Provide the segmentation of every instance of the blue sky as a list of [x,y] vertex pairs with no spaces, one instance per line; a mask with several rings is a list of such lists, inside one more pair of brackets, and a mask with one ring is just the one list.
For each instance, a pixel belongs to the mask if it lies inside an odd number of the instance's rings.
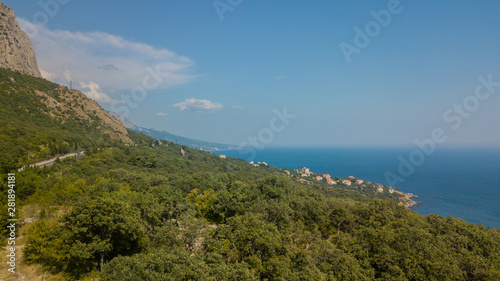
[[[107,109],[114,108],[139,126],[154,128],[193,138],[232,144],[247,142],[254,137],[261,146],[347,146],[414,145],[415,140],[430,138],[434,129],[441,128],[448,135],[444,145],[500,145],[500,87],[494,82],[480,89],[482,100],[475,96],[476,88],[481,86],[478,77],[500,82],[500,1],[494,1],[356,1],[305,1],[289,0],[151,1],[43,0],[39,1],[2,1],[14,10],[23,27],[32,38],[41,68],[46,77],[62,84],[68,84],[68,80]],[[357,49],[347,59],[341,48],[342,43]],[[287,113],[295,116],[284,122],[276,114],[286,108]],[[155,80],[151,72],[161,73],[159,80]],[[39,3],[48,3],[46,9]],[[380,15],[378,22],[373,13]],[[364,35],[370,42],[361,40]]]

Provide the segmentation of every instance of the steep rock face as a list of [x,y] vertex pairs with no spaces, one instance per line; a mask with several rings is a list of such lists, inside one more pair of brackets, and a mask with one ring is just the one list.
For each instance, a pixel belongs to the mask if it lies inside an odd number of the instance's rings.
[[42,77],[38,67],[36,57],[29,36],[19,28],[17,21],[16,22],[14,11],[1,2],[0,3],[0,67],[10,69],[25,74],[37,77]]

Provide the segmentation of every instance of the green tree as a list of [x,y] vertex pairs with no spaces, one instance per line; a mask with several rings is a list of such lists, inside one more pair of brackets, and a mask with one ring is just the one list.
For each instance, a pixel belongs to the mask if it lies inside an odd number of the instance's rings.
[[139,252],[141,239],[144,233],[144,225],[140,218],[140,214],[138,210],[125,203],[109,198],[98,198],[78,203],[74,207],[63,219],[66,228],[69,232],[69,242],[71,246],[70,253],[70,259],[76,267],[83,266],[88,270],[97,263],[99,264],[99,269],[102,270],[105,261],[109,261],[114,257],[120,255],[128,255]]
[[340,231],[345,231],[346,225],[347,225],[353,220],[353,216],[352,214],[346,207],[342,206],[337,206],[331,211],[330,218],[331,222],[337,230],[337,235],[340,235]]
[[66,260],[67,262],[69,248],[64,239],[65,236],[64,229],[59,226],[57,221],[41,219],[35,224],[31,225],[28,231],[26,245],[23,251],[29,264],[36,263],[42,264],[44,268],[50,271],[58,271],[65,270]]
[[275,226],[262,220],[260,215],[249,213],[243,216],[236,216],[228,219],[228,226],[224,227],[220,226],[215,230],[213,238],[207,247],[208,251],[220,254],[227,260],[232,263],[244,262],[248,264],[259,273],[262,279],[280,280],[284,278],[285,281],[287,276],[290,272],[290,258],[286,255],[287,250],[284,246],[280,234]]

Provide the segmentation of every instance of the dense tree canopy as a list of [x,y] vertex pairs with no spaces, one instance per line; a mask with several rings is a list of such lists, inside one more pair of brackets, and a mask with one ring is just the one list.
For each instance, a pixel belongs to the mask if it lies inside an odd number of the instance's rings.
[[[32,262],[45,265],[48,270],[68,272],[68,277],[79,278],[93,271],[99,271],[103,262],[102,277],[106,280],[356,280],[494,280],[499,277],[500,251],[500,235],[498,231],[471,224],[455,218],[447,218],[436,215],[422,216],[392,200],[373,200],[359,201],[357,195],[350,198],[341,191],[327,190],[320,186],[301,184],[273,170],[260,170],[236,159],[222,160],[215,156],[185,148],[193,157],[192,161],[182,157],[174,144],[165,147],[141,147],[117,148],[95,153],[81,160],[71,159],[42,170],[27,170],[22,178],[41,182],[25,201],[40,204],[48,215],[29,230],[26,254]],[[159,167],[136,166],[128,161],[128,155],[142,155],[154,156]],[[54,203],[61,209],[71,205],[71,210],[61,217],[51,207]]]
[[[38,79],[17,75],[15,85],[4,79],[0,87],[17,87],[19,98],[2,91],[2,113],[15,114],[0,131],[0,143],[20,144],[1,151],[0,163],[4,171],[19,167],[28,161],[27,152],[37,148],[52,145],[54,150],[77,149],[72,143],[90,142],[85,156],[58,161],[51,167],[26,169],[17,174],[17,204],[24,210],[23,217],[32,216],[35,222],[25,225],[26,234],[25,259],[31,264],[42,265],[45,271],[62,274],[67,280],[99,277],[105,280],[500,280],[500,232],[454,218],[435,215],[422,216],[390,198],[381,200],[372,192],[355,191],[313,183],[300,183],[272,166],[255,167],[241,160],[231,158],[221,159],[213,154],[184,147],[185,155],[180,154],[180,146],[166,142],[161,145],[155,140],[138,133],[128,132],[138,146],[127,146],[100,136],[97,130],[77,124],[88,136],[77,135],[77,131],[49,118],[40,118],[12,108],[4,100],[26,100],[27,109],[34,114],[37,102],[32,95],[22,95],[22,88],[29,92],[45,86],[48,90],[55,85]],[[30,120],[38,119],[23,132],[16,120]],[[43,148],[37,157],[42,157]]]

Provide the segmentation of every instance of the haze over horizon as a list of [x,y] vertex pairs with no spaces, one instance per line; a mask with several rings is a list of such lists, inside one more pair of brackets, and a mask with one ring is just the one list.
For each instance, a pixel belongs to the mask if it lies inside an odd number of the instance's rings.
[[249,138],[256,138],[260,144],[270,146],[383,146],[390,145],[413,146],[415,140],[431,139],[434,130],[442,129],[447,138],[442,145],[500,146],[500,96],[500,38],[494,34],[500,34],[500,1],[462,2],[377,1],[366,3],[319,1],[313,4],[305,1],[210,1],[206,2],[182,1],[115,2],[89,1],[2,1],[14,10],[20,24],[32,39],[42,74],[49,80],[79,89],[108,109],[123,113],[135,124],[201,140],[233,144],[249,143]]

